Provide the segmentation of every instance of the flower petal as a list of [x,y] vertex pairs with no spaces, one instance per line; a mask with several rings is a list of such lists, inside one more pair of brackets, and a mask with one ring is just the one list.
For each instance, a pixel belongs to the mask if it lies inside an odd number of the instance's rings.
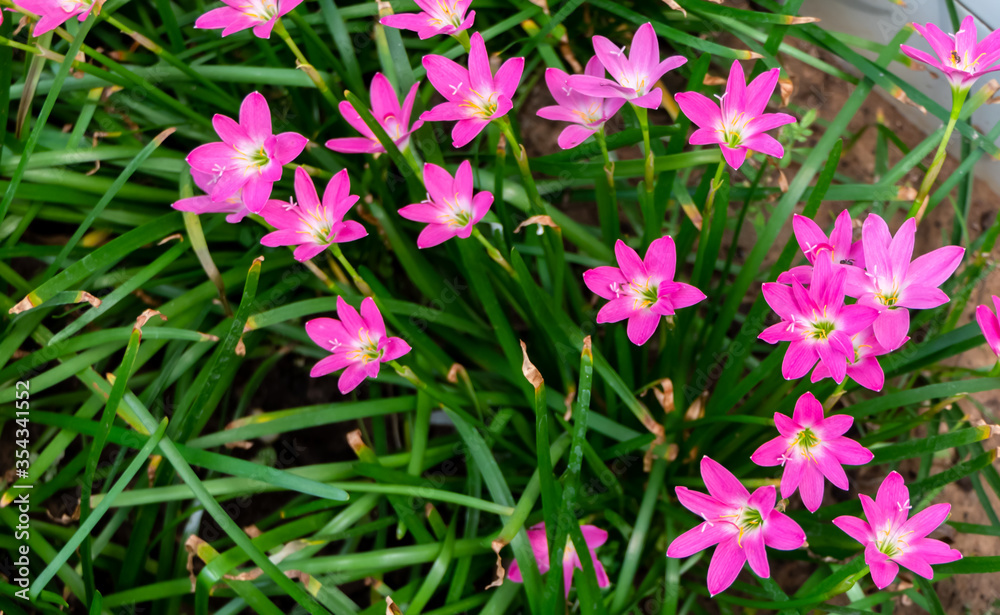
[[870,525],[862,519],[851,516],[839,516],[833,520],[834,525],[862,544],[866,544],[875,540],[875,535]]
[[660,315],[655,313],[647,308],[636,310],[628,317],[627,332],[630,341],[639,346],[644,345],[655,332],[660,320]]
[[729,587],[735,580],[739,574],[746,559],[746,553],[737,543],[737,537],[732,537],[719,543],[715,550],[709,566],[707,578],[707,587],[711,596],[717,595]]
[[823,475],[814,463],[807,460],[803,465],[803,470],[799,485],[799,492],[804,505],[810,512],[814,512],[821,506],[824,493],[824,484]]
[[749,491],[737,480],[735,476],[720,464],[707,456],[703,456],[700,463],[701,475],[710,494],[722,502],[743,504],[751,497]]
[[877,342],[890,351],[899,348],[905,341],[909,328],[909,311],[905,308],[901,307],[882,311],[873,323],[874,330]]
[[[793,412],[793,421],[803,427],[812,427],[824,422],[823,406],[811,392],[805,392],[796,402]],[[849,417],[853,422],[853,418]]]
[[617,294],[616,290],[620,285],[629,283],[619,268],[608,266],[601,266],[584,272],[583,276],[583,280],[586,286],[594,293],[603,298],[611,300],[617,298]]
[[798,341],[796,342],[791,342],[783,359],[782,368],[782,374],[785,379],[790,380],[794,380],[803,377],[810,371],[817,361],[819,357],[816,351],[815,345],[804,342]]
[[763,525],[764,541],[767,546],[774,549],[786,551],[798,549],[805,543],[806,535],[800,526],[786,515],[776,510],[772,510]]
[[752,571],[761,578],[768,578],[770,575],[770,571],[766,553],[763,532],[758,530],[745,534],[742,540],[742,546],[746,554],[747,560]]
[[716,131],[722,122],[722,116],[718,105],[704,95],[697,92],[682,92],[675,95],[675,100],[682,111],[695,125],[701,128]]
[[355,362],[348,358],[348,353],[338,353],[329,356],[322,359],[313,366],[310,371],[310,377],[320,377],[348,367]]

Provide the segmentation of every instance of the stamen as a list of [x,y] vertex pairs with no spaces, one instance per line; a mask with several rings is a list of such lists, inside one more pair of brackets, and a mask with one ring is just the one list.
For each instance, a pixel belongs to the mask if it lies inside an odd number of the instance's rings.
[[452,87],[452,93],[453,95],[457,94],[457,92],[461,87],[463,83],[464,82],[460,82],[456,85],[450,87]]
[[904,503],[896,502],[897,507],[899,512],[907,511],[911,509],[910,500],[906,499]]
[[612,55],[617,56],[615,57],[623,55],[626,48],[627,47],[623,45],[620,49],[616,49],[616,51],[612,52]]
[[563,85],[562,90],[567,96],[571,95],[573,88],[568,86],[564,86]]

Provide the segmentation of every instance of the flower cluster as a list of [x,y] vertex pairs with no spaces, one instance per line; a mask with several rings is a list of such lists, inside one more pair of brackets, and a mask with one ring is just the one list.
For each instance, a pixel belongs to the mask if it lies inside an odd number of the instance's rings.
[[[846,209],[838,217],[829,238],[812,220],[796,215],[793,225],[796,238],[809,264],[781,273],[776,283],[764,284],[762,291],[768,303],[782,320],[758,336],[767,343],[789,342],[782,369],[785,379],[800,379],[812,370],[812,382],[831,376],[839,385],[848,375],[865,388],[880,391],[884,383],[884,373],[876,358],[901,347],[909,338],[909,309],[929,309],[948,303],[948,296],[938,288],[959,267],[965,250],[958,246],[945,246],[912,260],[916,227],[914,218],[909,218],[892,237],[884,220],[876,214],[870,214],[863,224],[861,242],[852,242],[852,222]],[[855,299],[856,303],[846,304],[847,297]]]
[[[805,261],[762,286],[762,295],[781,321],[762,330],[758,338],[769,344],[788,343],[781,368],[785,379],[833,380],[844,388],[848,378],[873,392],[882,390],[886,376],[877,358],[897,350],[909,340],[910,310],[932,309],[950,301],[940,287],[960,265],[965,249],[949,245],[913,259],[917,218],[909,217],[893,236],[884,218],[870,213],[856,242],[850,213],[839,214],[829,235],[813,220],[797,214],[791,224]],[[444,100],[412,121],[420,83],[413,84],[402,99],[385,75],[376,72],[370,84],[370,110],[343,101],[337,106],[345,122],[361,135],[328,139],[325,147],[342,154],[402,154],[426,190],[426,200],[399,208],[400,218],[425,225],[415,241],[420,250],[475,235],[501,264],[504,260],[475,226],[490,214],[495,195],[477,188],[476,172],[467,158],[450,167],[418,162],[410,140],[425,122],[452,121],[452,145],[459,149],[473,142],[492,123],[511,139],[510,117],[526,63],[521,56],[492,64],[482,33],[469,31],[476,17],[469,0],[416,0],[420,13],[382,15],[380,25],[414,32],[422,39],[442,34],[454,37],[469,53],[462,63],[434,53],[422,58],[429,83]],[[199,145],[187,157],[194,183],[206,194],[177,200],[175,209],[196,213],[226,213],[230,223],[255,214],[274,229],[260,240],[265,247],[294,246],[293,258],[304,263],[330,249],[366,295],[373,294],[343,257],[339,245],[367,237],[365,226],[347,218],[357,202],[346,168],[332,174],[321,199],[311,178],[324,171],[299,165],[294,171],[294,199],[270,198],[284,170],[307,148],[308,138],[292,131],[274,134],[267,100],[255,91],[241,103],[238,121],[218,114],[212,120],[220,141]],[[647,183],[653,172],[647,112],[664,104],[663,75],[688,61],[681,55],[661,57],[660,44],[651,22],[638,26],[629,45],[623,47],[600,35],[592,37],[593,53],[581,75],[548,68],[544,80],[555,104],[539,109],[538,117],[568,123],[556,141],[563,150],[577,147],[592,136],[599,140],[611,175],[604,128],[628,102],[645,133]],[[713,596],[733,584],[746,562],[760,578],[770,574],[766,549],[795,550],[806,544],[805,531],[783,511],[773,484],[750,491],[723,465],[704,455],[699,466],[708,493],[676,487],[678,501],[703,521],[680,535],[667,548],[668,557],[684,558],[714,546],[706,581]],[[592,267],[582,275],[587,288],[606,302],[595,315],[598,324],[626,321],[627,338],[638,347],[652,340],[663,316],[672,327],[678,310],[696,305],[708,298],[698,287],[678,280],[678,247],[660,228],[644,237],[644,258],[621,237],[605,237],[618,265]],[[850,415],[832,413],[810,392],[797,399],[792,416],[773,414],[778,435],[761,444],[749,459],[761,467],[781,467],[780,494],[788,499],[797,491],[806,510],[816,512],[822,504],[826,481],[845,491],[850,485],[843,467],[869,464],[874,454],[847,435],[855,422]],[[719,179],[727,166],[738,171],[754,152],[781,159],[786,149],[769,132],[797,121],[791,114],[766,111],[779,81],[780,68],[763,71],[748,83],[741,63],[734,60],[718,103],[698,92],[679,92],[673,98],[695,128],[687,143],[720,147]],[[910,500],[901,476],[893,471],[873,499],[860,495],[866,521],[841,515],[833,523],[862,544],[876,586],[885,588],[896,576],[899,565],[930,579],[933,564],[957,560],[962,554],[926,536],[947,518],[949,505],[933,505],[909,518]],[[344,395],[379,374],[381,363],[392,362],[411,351],[404,339],[389,336],[375,297],[365,296],[358,310],[338,295],[335,318],[316,318],[305,323],[307,336],[328,354],[311,369],[314,378],[342,370],[337,386]],[[970,17],[952,39],[935,26],[917,27],[939,57],[903,45],[903,52],[946,73],[955,89],[966,89],[1000,59],[1000,33],[978,42]],[[221,29],[223,36],[251,28],[256,37],[288,36],[280,20],[302,0],[223,0],[224,4],[197,18],[195,28]],[[19,0],[20,7],[41,14],[34,35],[51,30],[75,15],[82,21],[101,3],[96,0]],[[993,297],[994,309],[980,305],[976,318],[991,349],[1000,357],[1000,298]],[[585,524],[581,529],[601,588],[611,584],[595,550],[608,540],[607,531]],[[544,522],[526,531],[541,573],[549,569],[549,549]],[[583,560],[570,540],[563,555],[565,594]],[[531,180],[524,149],[513,143],[523,176]],[[516,560],[509,571],[512,582],[523,578]],[[714,182],[705,210],[709,210],[718,184]]]

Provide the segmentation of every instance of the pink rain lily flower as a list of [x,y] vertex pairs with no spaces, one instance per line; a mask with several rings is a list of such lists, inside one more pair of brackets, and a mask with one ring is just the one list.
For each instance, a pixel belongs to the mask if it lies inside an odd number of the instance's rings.
[[399,209],[399,214],[405,219],[428,224],[417,237],[417,245],[420,249],[436,246],[453,237],[468,238],[472,234],[473,226],[481,220],[490,209],[494,198],[491,192],[484,191],[473,195],[473,179],[470,161],[466,160],[459,165],[454,178],[443,168],[430,163],[424,164],[424,180],[427,191],[427,201],[405,206]]
[[937,26],[931,23],[925,25],[913,24],[918,33],[927,40],[936,56],[907,45],[900,45],[901,51],[909,57],[938,69],[944,73],[954,89],[962,90],[969,89],[975,80],[982,75],[999,70],[1000,66],[993,66],[1000,58],[1000,30],[993,32],[979,43],[974,17],[970,15],[963,20],[960,30],[954,35],[948,35]]
[[879,343],[890,351],[898,348],[903,344],[909,329],[909,309],[929,309],[948,303],[949,297],[937,287],[951,276],[961,262],[965,249],[958,246],[946,246],[919,257],[911,262],[917,223],[913,217],[905,221],[893,238],[885,221],[879,215],[871,214],[864,223],[862,233],[866,270],[858,268],[847,268],[847,294],[858,299],[858,303],[878,310],[878,317],[874,323],[875,336]]
[[213,119],[215,129],[222,141],[199,146],[188,155],[187,162],[196,170],[211,174],[217,178],[212,184],[210,195],[213,201],[223,201],[235,195],[242,189],[243,201],[251,212],[258,213],[263,209],[270,195],[273,183],[281,179],[283,165],[293,161],[303,150],[308,140],[298,133],[290,132],[273,135],[269,108],[265,97],[256,91],[245,97],[240,109],[239,123],[226,116],[216,114]]
[[[870,390],[878,392],[883,388],[885,377],[884,372],[876,357],[888,354],[890,351],[877,342],[873,327],[870,326],[861,332],[850,337],[854,351],[853,358],[848,356],[846,374],[860,385]],[[817,382],[825,378],[832,377],[829,368],[823,363],[819,363],[812,372],[811,382]],[[909,340],[907,336],[903,343]]]
[[976,319],[990,348],[997,356],[1000,360],[1000,297],[993,295],[992,300],[994,307],[992,311],[987,305],[978,305],[976,312]]
[[[410,126],[410,119],[419,85],[418,81],[411,88],[401,106],[394,89],[384,74],[376,73],[371,82],[371,114],[400,150],[408,148],[410,134],[422,126],[423,120],[419,119]],[[384,148],[350,102],[343,101],[339,103],[340,113],[348,123],[365,137],[351,137],[330,139],[326,143],[327,148],[342,153],[385,153]]]
[[[551,94],[558,104],[541,108],[537,112],[538,116],[550,120],[572,122],[560,133],[557,143],[563,149],[572,149],[603,127],[606,121],[612,118],[626,102],[624,98],[604,98],[585,94],[576,91],[569,85],[570,75],[557,68],[547,68],[545,74],[546,83]],[[585,75],[604,78],[605,70],[599,59],[595,56],[589,60],[585,69]]]
[[762,288],[764,298],[781,319],[780,323],[768,327],[757,337],[772,345],[784,341],[791,342],[783,359],[782,373],[785,378],[791,380],[800,378],[807,374],[818,361],[826,366],[832,378],[839,384],[846,377],[848,360],[856,358],[851,337],[869,327],[879,314],[874,308],[862,305],[844,305],[846,268],[836,268],[829,259],[821,258],[816,261],[810,286],[806,288],[794,278],[791,287],[776,283],[765,283]]
[[315,318],[306,323],[306,332],[315,343],[332,354],[316,363],[310,373],[310,377],[320,377],[344,368],[338,382],[339,391],[344,395],[353,390],[367,377],[375,378],[379,375],[380,364],[400,358],[411,350],[410,346],[399,337],[388,337],[381,313],[371,297],[366,297],[361,304],[361,313],[337,296],[337,314],[341,320],[329,318]]
[[466,30],[472,26],[475,18],[475,10],[465,15],[473,0],[414,0],[422,11],[418,13],[408,13],[388,15],[381,18],[380,24],[389,27],[414,31],[420,39],[426,39],[439,34],[454,35],[461,31]]
[[[237,223],[250,213],[242,199],[241,190],[223,201],[215,201],[207,194],[181,199],[171,205],[175,210],[191,212],[199,214],[212,213],[227,213],[226,221],[230,223]],[[196,186],[206,193],[210,193],[214,184],[218,181],[218,176],[191,168],[191,174]]]
[[597,35],[593,37],[593,46],[597,56],[614,80],[590,73],[570,76],[568,84],[580,94],[604,98],[622,98],[639,107],[654,109],[660,106],[663,91],[654,86],[665,73],[686,63],[686,58],[682,56],[672,56],[660,61],[659,56],[659,44],[652,25],[648,22],[638,28],[633,37],[629,54],[625,55],[625,46],[619,47],[603,36]]
[[852,242],[853,231],[849,211],[845,209],[837,216],[831,236],[827,237],[818,224],[811,219],[797,214],[793,215],[793,230],[797,241],[810,265],[798,266],[780,274],[776,280],[780,283],[790,283],[791,279],[797,279],[802,285],[809,285],[812,275],[812,265],[821,254],[826,254],[834,264],[864,268],[864,255],[861,241]]
[[617,322],[628,318],[627,332],[629,339],[636,345],[643,345],[655,332],[661,317],[673,315],[676,310],[696,304],[707,297],[704,293],[692,285],[674,281],[676,265],[676,249],[673,239],[667,235],[651,242],[644,259],[640,259],[637,252],[620,240],[615,243],[615,254],[619,267],[604,266],[586,271],[583,275],[584,282],[591,291],[610,301],[597,313],[597,323]]
[[734,60],[720,106],[707,97],[697,92],[679,92],[675,98],[678,105],[688,118],[699,128],[692,133],[688,143],[695,145],[718,144],[727,163],[734,169],[739,169],[745,160],[747,153],[755,151],[781,159],[785,153],[782,144],[765,132],[796,121],[793,116],[783,113],[764,113],[779,78],[780,69],[776,68],[763,72],[747,86],[743,69],[739,61]]
[[271,200],[262,212],[264,219],[277,229],[261,238],[261,245],[271,247],[296,245],[293,255],[297,261],[302,262],[312,259],[333,244],[354,241],[367,235],[365,228],[358,222],[349,220],[345,221],[344,217],[360,197],[349,193],[350,183],[346,169],[335,174],[328,184],[321,202],[312,180],[303,168],[299,166],[295,173],[295,192],[299,203]]
[[491,71],[489,59],[482,36],[477,32],[472,35],[467,69],[440,55],[427,55],[422,59],[429,81],[447,101],[422,114],[421,119],[425,121],[445,121],[458,120],[452,131],[453,146],[457,148],[465,145],[475,138],[490,121],[505,116],[513,107],[512,98],[519,84],[524,66],[524,58],[513,58],[506,61],[497,71],[495,77]]
[[[39,16],[40,18],[33,28],[32,36],[37,37],[55,29],[73,17],[77,17],[79,22],[84,22],[95,9],[99,12],[104,0],[17,0],[16,6]],[[2,12],[0,12],[0,23],[2,23]]]
[[209,11],[198,18],[194,27],[198,29],[223,29],[221,36],[226,36],[253,27],[253,34],[260,38],[269,39],[271,32],[276,21],[299,5],[302,0],[223,0],[224,6]]
[[803,546],[806,536],[800,526],[784,514],[775,510],[776,490],[773,485],[759,487],[752,494],[722,465],[706,456],[701,459],[701,474],[709,493],[705,494],[682,487],[676,487],[676,494],[681,504],[704,520],[701,524],[677,537],[668,547],[667,557],[685,558],[717,544],[708,569],[707,588],[713,596],[723,591],[733,583],[746,562],[758,577],[768,578],[770,573],[765,547],[781,550],[793,550]]
[[824,491],[824,477],[839,489],[847,490],[850,484],[841,465],[863,465],[872,460],[873,454],[857,442],[844,436],[853,424],[853,417],[846,415],[834,415],[824,418],[822,404],[808,391],[797,400],[792,417],[778,413],[774,414],[775,425],[781,435],[760,446],[750,457],[753,462],[763,467],[779,466],[784,467],[780,485],[782,498],[788,498],[798,489],[805,507],[811,512],[815,512],[821,505]]
[[832,522],[850,536],[865,546],[865,560],[870,569],[873,581],[879,589],[883,589],[894,581],[901,565],[923,578],[933,579],[932,565],[956,561],[962,558],[962,553],[939,540],[926,537],[946,520],[950,512],[950,504],[944,503],[933,505],[908,518],[911,505],[908,491],[901,475],[893,470],[881,484],[874,502],[868,495],[859,495],[867,521],[851,516],[839,516]]
[[[592,525],[581,525],[580,529],[588,548],[594,566],[599,588],[605,588],[610,585],[610,581],[602,564],[597,558],[595,550],[605,543],[608,537],[607,531]],[[550,567],[550,561],[545,526],[544,522],[527,529],[527,533],[540,574],[546,573]],[[569,594],[573,576],[575,569],[583,570],[582,563],[573,543],[568,537],[563,554],[563,570],[565,595]],[[514,560],[511,565],[507,576],[513,582],[522,583],[523,579],[518,562]]]

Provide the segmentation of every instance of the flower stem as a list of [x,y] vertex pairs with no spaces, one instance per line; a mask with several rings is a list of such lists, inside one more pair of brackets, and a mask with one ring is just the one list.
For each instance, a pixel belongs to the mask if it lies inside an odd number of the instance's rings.
[[727,163],[723,157],[720,161],[710,189],[707,198],[705,212],[710,213],[713,205],[715,196],[718,190],[721,186],[721,182]]
[[603,238],[606,245],[612,247],[620,234],[620,227],[614,175],[615,164],[610,159],[603,125],[595,134],[596,139],[601,149],[604,162],[604,171],[608,188],[608,198],[598,198],[599,214]]
[[511,266],[500,253],[479,230],[475,225],[472,229],[472,235],[483,245],[491,259],[504,268],[513,279],[517,280],[518,276]]
[[471,44],[469,35],[466,30],[462,30],[457,33],[452,35],[453,38],[461,44],[467,53],[469,53],[471,49]]
[[953,104],[948,122],[941,141],[930,166],[921,184],[916,198],[907,216],[916,218],[918,225],[926,209],[930,191],[941,169],[946,158],[946,148],[961,112],[964,103],[969,92],[969,88],[952,88]]
[[495,121],[503,133],[514,154],[515,160],[517,161],[529,200],[536,214],[544,214],[544,207],[532,174],[527,156],[524,147],[520,143],[513,131],[512,127],[508,118],[504,116]]
[[297,60],[298,67],[305,71],[306,73],[326,100],[335,108],[338,106],[339,102],[334,95],[313,65],[309,62],[293,40],[283,24],[281,18],[275,21],[273,31],[281,37],[295,56]]
[[648,117],[648,109],[631,104],[641,128],[645,155],[644,174],[644,196],[641,200],[640,206],[643,213],[644,224],[643,243],[648,246],[658,233],[659,229],[655,218],[654,195],[654,176],[655,160],[651,145]]
[[846,375],[844,379],[841,383],[840,382],[834,391],[826,400],[823,405],[824,409],[824,412],[829,412],[836,404],[843,395],[844,393],[847,382]]
[[359,291],[364,295],[370,297],[374,297],[374,293],[366,282],[360,276],[346,258],[341,249],[337,243],[332,243],[329,249],[340,264],[350,277]]
[[411,147],[407,146],[400,150],[403,157],[420,182],[423,183],[422,170],[421,166],[418,160],[417,160]]

